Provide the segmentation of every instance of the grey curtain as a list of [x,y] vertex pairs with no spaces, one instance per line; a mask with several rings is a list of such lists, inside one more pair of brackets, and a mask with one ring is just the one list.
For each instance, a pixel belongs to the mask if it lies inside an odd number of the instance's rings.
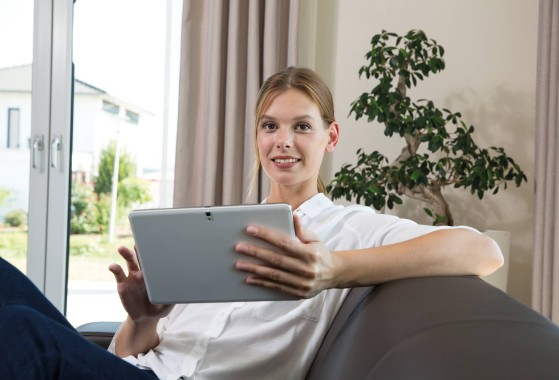
[[532,300],[533,308],[559,324],[559,187],[557,183],[559,179],[559,166],[558,161],[559,141],[557,135],[559,124],[558,112],[559,106],[559,2],[552,0],[540,0],[539,21],[536,111],[536,163],[535,174],[536,184],[535,203],[534,260]]
[[299,5],[297,0],[184,0],[183,12],[177,141],[174,192],[174,207],[232,204],[245,202],[257,203],[267,191],[267,185],[261,181],[257,189],[250,198],[246,197],[253,165],[253,109],[259,88],[265,78],[289,65],[294,65],[296,60]]

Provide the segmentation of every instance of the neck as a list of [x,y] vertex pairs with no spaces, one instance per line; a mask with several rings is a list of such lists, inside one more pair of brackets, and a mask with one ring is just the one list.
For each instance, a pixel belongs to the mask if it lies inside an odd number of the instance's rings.
[[294,211],[303,203],[315,195],[318,194],[318,190],[316,188],[312,189],[304,190],[298,187],[293,188],[279,187],[272,186],[269,195],[267,199],[267,203],[289,203]]

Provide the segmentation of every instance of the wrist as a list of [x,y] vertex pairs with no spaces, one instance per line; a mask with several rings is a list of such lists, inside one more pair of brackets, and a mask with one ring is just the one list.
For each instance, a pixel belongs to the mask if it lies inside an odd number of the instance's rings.
[[349,250],[333,252],[336,264],[335,283],[335,288],[347,288],[365,286],[371,285],[377,283],[378,267],[377,256],[368,250]]
[[142,317],[137,317],[135,318],[129,315],[128,314],[127,319],[130,324],[134,329],[139,330],[152,329],[156,327],[160,319],[159,317],[148,317],[144,316]]
[[330,287],[333,288],[346,288],[352,286],[350,277],[351,271],[349,267],[350,263],[350,260],[348,260],[348,252],[344,251],[336,251],[332,253],[333,269],[333,275],[331,281],[332,283]]

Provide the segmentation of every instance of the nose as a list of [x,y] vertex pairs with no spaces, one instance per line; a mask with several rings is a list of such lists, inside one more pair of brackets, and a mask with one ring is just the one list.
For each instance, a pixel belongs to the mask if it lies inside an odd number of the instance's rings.
[[283,149],[292,147],[292,143],[293,137],[292,132],[287,128],[280,127],[276,135],[276,147],[280,149]]

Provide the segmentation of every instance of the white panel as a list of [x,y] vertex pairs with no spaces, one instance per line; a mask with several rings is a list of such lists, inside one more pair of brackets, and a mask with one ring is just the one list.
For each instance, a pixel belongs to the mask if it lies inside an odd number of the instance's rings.
[[[34,26],[32,88],[31,145],[36,144],[35,152],[31,149],[29,190],[28,243],[27,275],[43,292],[45,287],[45,275],[47,228],[48,169],[48,148],[50,121],[51,55],[52,2],[36,0],[34,7]],[[39,144],[41,140],[44,148],[39,152]]]
[[47,221],[48,229],[46,260],[45,294],[60,310],[64,310],[66,291],[68,236],[68,222],[70,175],[71,110],[72,102],[72,34],[73,0],[54,0],[53,17],[51,112],[51,125],[48,146],[50,152],[49,157],[48,217]]

